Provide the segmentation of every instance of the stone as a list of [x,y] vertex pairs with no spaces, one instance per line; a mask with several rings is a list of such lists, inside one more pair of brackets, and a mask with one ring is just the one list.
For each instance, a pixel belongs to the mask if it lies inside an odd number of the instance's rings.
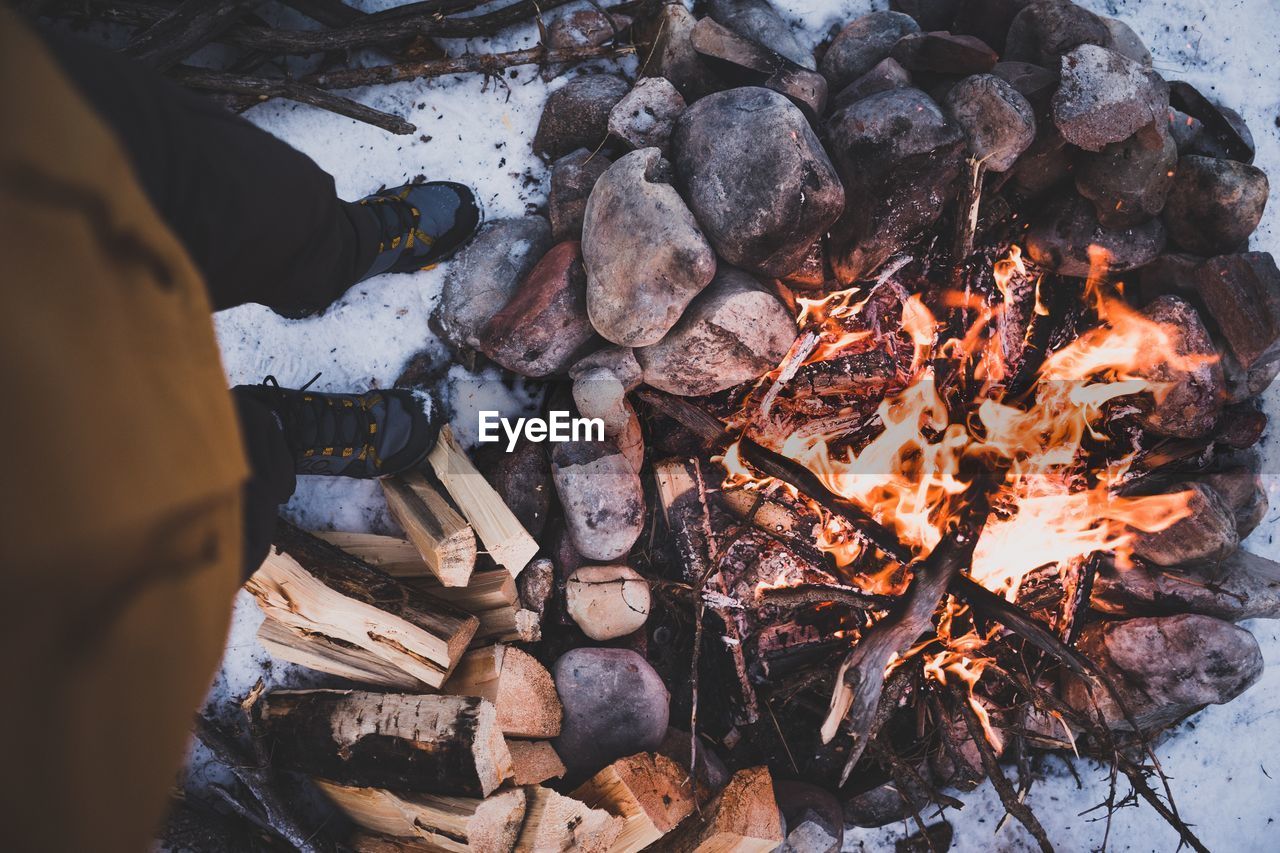
[[[845,800],[843,810],[846,822],[856,827],[875,828],[908,819],[914,809],[923,809],[929,802],[929,795],[920,787],[901,789],[893,782],[887,782],[849,797]],[[918,769],[925,778],[930,774],[927,767],[922,767]]]
[[[1186,81],[1172,81],[1169,85],[1171,107],[1199,123],[1200,127],[1192,138],[1195,142],[1184,153],[1236,160],[1252,164],[1255,154],[1254,141],[1245,121],[1237,112],[1205,96]],[[1204,150],[1193,150],[1200,147]]]
[[508,304],[490,319],[480,334],[480,349],[496,363],[522,375],[540,378],[565,371],[594,337],[594,330],[587,315],[586,292],[586,274],[582,261],[581,244],[576,241],[567,241],[552,248],[526,277]]
[[779,94],[760,87],[744,87],[710,95],[690,107],[678,120],[673,140],[675,170],[695,217],[719,255],[731,264],[769,276],[783,276],[801,265],[811,246],[837,219],[844,205],[844,192],[834,167],[799,109]]
[[635,651],[615,648],[576,648],[565,653],[553,664],[552,673],[564,711],[561,734],[551,742],[566,766],[565,784],[576,785],[616,759],[637,753],[654,750],[662,743],[668,727],[670,696],[664,683],[655,670]]
[[911,86],[911,75],[894,59],[886,58],[865,74],[856,79],[838,92],[829,102],[829,110],[833,113],[859,100],[884,91]]
[[1165,246],[1165,230],[1159,218],[1124,229],[1108,229],[1099,223],[1092,203],[1071,192],[1046,205],[1032,220],[1026,239],[1026,251],[1031,260],[1037,264],[1066,276],[1085,278],[1091,273],[1090,246],[1096,246],[1106,251],[1105,260],[1100,262],[1101,270],[1111,273],[1123,272],[1143,266],[1159,255]]
[[1266,174],[1259,168],[1242,162],[1190,155],[1179,158],[1163,214],[1170,238],[1186,251],[1202,255],[1212,255],[1233,252],[1244,244],[1260,222],[1268,198],[1269,184]]
[[1105,145],[1125,139],[1152,122],[1165,120],[1169,107],[1169,87],[1157,73],[1119,54],[1091,44],[1083,44],[1062,57],[1060,84],[1052,99],[1053,120],[1066,140],[1072,144],[1090,151],[1100,151]]
[[1201,480],[1217,492],[1234,514],[1237,533],[1242,542],[1261,523],[1269,506],[1266,490],[1255,466],[1249,467],[1235,467],[1202,475]]
[[1037,137],[1009,171],[1009,180],[1021,198],[1032,199],[1043,195],[1065,183],[1072,171],[1072,153],[1068,145],[1051,122],[1040,122]]
[[587,373],[602,370],[606,371],[619,382],[627,392],[634,390],[643,380],[642,370],[631,348],[627,347],[610,346],[596,351],[582,358],[569,369],[570,377],[575,381]]
[[583,250],[587,273],[587,305],[591,322],[601,335],[616,345],[641,346],[656,343],[675,324],[689,302],[712,280],[716,266],[715,256],[696,220],[670,182],[670,166],[655,147],[628,153],[612,165],[598,181],[588,201],[584,217]]
[[556,443],[551,454],[552,476],[564,513],[567,531],[576,551],[590,560],[607,562],[624,559],[642,532],[645,516],[645,500],[643,487],[638,474],[611,439],[600,441],[573,441]]
[[832,91],[837,91],[869,71],[878,63],[889,56],[894,46],[902,36],[920,31],[919,25],[907,15],[891,11],[875,11],[862,16],[849,23],[839,32],[822,58],[818,68],[826,78]]
[[1212,257],[1190,271],[1193,287],[1239,364],[1247,371],[1280,358],[1280,272],[1273,257],[1264,251]]
[[543,532],[552,509],[553,486],[547,456],[542,446],[522,437],[512,452],[507,452],[505,444],[481,444],[475,458],[477,467],[530,534],[536,538]]
[[846,286],[877,269],[893,253],[904,249],[913,237],[936,221],[948,201],[953,197],[966,145],[963,131],[924,92],[913,88],[900,88],[876,94],[845,107],[830,118],[824,133],[846,192],[845,212],[832,229],[829,250],[830,263],[839,283]]
[[1268,422],[1268,416],[1256,406],[1254,400],[1246,400],[1242,402],[1236,402],[1226,408],[1220,425],[1214,436],[1215,440],[1226,447],[1239,450],[1251,448],[1260,441]]
[[1165,490],[1167,494],[1188,493],[1188,515],[1162,530],[1153,532],[1135,531],[1132,547],[1135,555],[1147,562],[1158,566],[1169,567],[1195,563],[1211,563],[1225,558],[1235,551],[1239,543],[1233,512],[1219,494],[1209,486],[1199,482],[1185,482],[1170,486]]
[[604,366],[585,370],[579,370],[574,378],[572,391],[575,405],[580,416],[587,418],[598,418],[603,422],[605,434],[610,437],[616,437],[627,429],[631,414],[626,398],[627,390],[621,379]]
[[629,87],[622,78],[601,74],[590,74],[574,78],[550,94],[544,107],[532,145],[534,153],[553,160],[579,148],[597,149],[608,135],[608,121],[611,110],[627,93]]
[[580,240],[587,201],[597,181],[611,165],[611,161],[601,153],[580,148],[556,160],[551,170],[548,206],[552,237],[557,242],[568,240]]
[[606,641],[630,634],[643,626],[650,612],[650,589],[647,581],[633,569],[625,565],[582,566],[568,577],[566,584],[566,611],[587,637],[596,641]]
[[644,474],[645,446],[644,435],[637,412],[628,400],[624,400],[622,406],[626,419],[619,430],[612,434],[606,433],[614,442],[633,469],[640,474]]
[[777,366],[793,342],[797,333],[794,319],[783,303],[746,272],[722,265],[711,285],[694,301],[676,326],[658,344],[637,349],[635,355],[643,370],[646,384],[674,394],[698,396],[713,393],[758,377]]
[[720,76],[693,47],[691,38],[698,20],[682,3],[659,5],[652,15],[639,19],[634,28],[638,56],[645,58],[639,72],[641,77],[660,76],[669,80],[690,103],[705,95],[722,88]]
[[924,29],[949,29],[955,33],[975,36],[999,53],[1004,53],[1009,30],[1013,20],[1026,5],[1026,0],[960,0],[953,15],[953,19],[949,26],[933,27],[924,27]]
[[480,331],[497,312],[510,301],[520,283],[552,245],[551,228],[546,219],[539,215],[499,220],[485,225],[448,266],[435,319],[444,337],[456,347],[478,349]]
[[925,31],[945,30],[950,29],[963,0],[890,0],[889,10],[910,16]]
[[[1092,624],[1083,630],[1076,646],[1110,676],[1140,730],[1153,730],[1169,725],[1209,705],[1229,702],[1258,680],[1264,667],[1257,641],[1249,632],[1230,623],[1204,615],[1186,614],[1160,617],[1147,617]],[[1092,717],[1095,699],[1106,723],[1116,730],[1131,728],[1119,706],[1106,691],[1093,690],[1093,701],[1084,681],[1067,674],[1062,685],[1062,698],[1072,707]]]
[[945,111],[960,125],[969,141],[970,154],[982,161],[987,171],[1006,172],[1035,139],[1036,128],[1033,110],[1030,104],[1012,85],[998,77],[988,74],[978,74],[963,79],[951,88],[944,102]]
[[1137,305],[1145,305],[1163,294],[1171,294],[1192,299],[1196,298],[1195,276],[1204,259],[1197,256],[1174,252],[1161,254],[1148,264],[1142,267],[1137,276],[1136,285],[1128,294]]
[[1102,20],[1108,31],[1109,37],[1105,47],[1146,67],[1152,67],[1153,62],[1151,54],[1139,36],[1124,22],[1117,19],[1103,17]]
[[808,70],[816,70],[816,64],[811,50],[804,46],[790,27],[766,0],[708,0],[707,11],[712,19],[746,39],[756,42]]
[[609,131],[633,148],[656,147],[665,151],[676,120],[686,107],[685,100],[671,82],[662,77],[646,77],[639,80],[634,88],[615,106],[610,114],[608,125]]
[[1225,376],[1209,333],[1196,310],[1185,299],[1172,295],[1157,297],[1142,310],[1141,314],[1160,325],[1167,336],[1167,345],[1160,347],[1159,357],[1138,371],[1149,382],[1158,384],[1161,389],[1150,406],[1139,418],[1145,428],[1158,434],[1183,438],[1194,438],[1208,434],[1218,424],[1225,396]]
[[841,804],[831,792],[817,785],[793,780],[774,780],[775,798],[782,815],[787,834],[785,841],[777,850],[781,853],[838,853],[843,843],[844,818]]
[[545,557],[539,557],[530,562],[521,572],[516,580],[521,607],[534,611],[539,617],[543,616],[555,590],[556,582],[554,561]]
[[[624,32],[632,23],[632,17],[618,13],[607,14],[598,8],[583,8],[559,16],[547,26],[545,40],[548,48],[555,49],[599,46],[605,44]],[[560,63],[545,65],[541,72],[542,79],[549,82],[564,73],[567,65]]]
[[1053,71],[1031,63],[1012,61],[1001,61],[992,68],[991,73],[1008,83],[1031,103],[1038,113],[1045,110],[1053,93],[1058,86],[1058,75]]
[[1092,589],[1091,607],[1105,613],[1120,615],[1165,615],[1181,613],[1193,613],[1233,622],[1255,618],[1280,618],[1280,564],[1241,549],[1217,564],[1181,567],[1172,570],[1138,564],[1128,569],[1105,568],[1097,573]]
[[896,43],[891,52],[891,57],[912,73],[932,73],[952,75],[978,74],[989,71],[997,62],[999,57],[989,46],[974,36],[953,34],[946,32],[920,32],[905,35]]
[[1048,67],[1057,67],[1059,58],[1083,44],[1101,46],[1111,43],[1111,32],[1101,18],[1078,5],[1060,0],[1037,0],[1024,7],[1010,22],[1002,58],[1011,61],[1025,61]]
[[1085,153],[1077,160],[1075,183],[1079,193],[1093,202],[1099,222],[1107,228],[1126,228],[1160,214],[1173,181],[1174,172],[1178,159],[1176,146],[1164,122],[1155,122],[1140,130],[1128,139],[1108,145],[1096,153]]
[[823,76],[796,64],[766,47],[742,37],[710,18],[704,18],[697,23],[692,34],[692,44],[699,54],[714,61],[728,83],[724,88],[736,88],[756,86],[772,90],[784,95],[803,111],[808,120],[815,121],[824,113],[828,91],[827,82]]

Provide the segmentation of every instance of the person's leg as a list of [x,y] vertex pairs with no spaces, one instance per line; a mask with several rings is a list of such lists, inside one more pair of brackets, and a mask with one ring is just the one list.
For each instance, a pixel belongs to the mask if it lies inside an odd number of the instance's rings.
[[278,417],[270,407],[254,396],[237,389],[232,395],[238,411],[246,452],[250,466],[250,476],[243,491],[244,539],[243,578],[247,579],[261,564],[266,557],[274,537],[279,507],[291,497],[296,487],[294,454],[287,443]]
[[381,240],[378,220],[364,206],[338,199],[332,177],[304,155],[207,98],[185,90],[126,57],[73,37],[45,32],[46,41],[65,72],[120,139],[146,192],[203,273],[216,311],[248,302],[259,302],[289,315],[324,309],[371,269]]

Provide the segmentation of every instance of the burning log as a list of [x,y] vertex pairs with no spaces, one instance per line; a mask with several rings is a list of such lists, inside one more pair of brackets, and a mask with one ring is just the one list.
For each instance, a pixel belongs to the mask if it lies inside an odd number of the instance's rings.
[[346,785],[472,797],[488,795],[512,774],[512,760],[497,722],[497,711],[488,701],[472,697],[372,693],[346,690],[284,690],[268,693],[259,703],[260,719],[271,741],[274,758],[292,769]]
[[623,829],[624,821],[601,809],[594,809],[577,800],[541,786],[526,788],[528,799],[525,820],[515,847],[516,853],[538,853],[571,850],[587,853],[607,853]]
[[511,782],[517,786],[537,785],[550,779],[563,777],[567,770],[551,743],[547,741],[514,740],[508,740],[508,747],[512,757],[513,771]]
[[475,536],[466,522],[420,473],[411,472],[380,480],[392,516],[399,522],[429,569],[448,587],[466,587],[476,562]]
[[666,756],[650,753],[640,753],[616,761],[574,790],[573,796],[589,807],[602,809],[624,820],[620,834],[609,849],[610,853],[634,853],[651,845],[673,829],[694,811],[695,803],[688,773]]
[[320,636],[337,644],[355,647],[431,687],[440,687],[476,632],[479,620],[442,601],[414,591],[334,547],[281,520],[275,545],[261,568],[246,582],[246,587],[267,615],[299,633]]
[[[424,849],[421,845],[430,845],[428,849],[447,852],[481,851],[485,853],[508,853],[514,848],[526,811],[526,792],[519,789],[501,791],[483,800],[426,794],[398,793],[375,788],[365,788],[342,785],[316,778],[317,787],[353,822],[370,832],[387,834],[404,843],[407,849]],[[357,844],[357,850],[369,849]]]
[[557,736],[560,732],[562,709],[551,675],[544,666],[529,654],[515,647],[499,644],[472,651],[463,656],[450,678],[441,686],[441,692],[449,695],[481,697],[492,703],[497,711],[497,725],[504,735],[531,738],[548,738]]
[[692,815],[650,848],[657,853],[763,853],[774,850],[783,840],[781,814],[775,798],[771,774],[766,766],[737,771],[726,787],[701,813]]

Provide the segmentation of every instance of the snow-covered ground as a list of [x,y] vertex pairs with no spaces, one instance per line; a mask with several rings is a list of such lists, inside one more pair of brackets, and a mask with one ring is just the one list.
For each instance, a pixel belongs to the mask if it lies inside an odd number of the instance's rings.
[[[348,199],[422,175],[475,185],[491,219],[522,214],[545,199],[548,172],[529,147],[548,88],[532,67],[522,67],[497,83],[472,75],[427,82],[405,83],[354,93],[363,102],[402,115],[419,126],[416,136],[393,136],[366,125],[292,103],[269,103],[247,113],[252,120],[313,158],[336,177],[338,192]],[[443,363],[448,354],[428,329],[427,319],[438,298],[444,269],[407,276],[386,276],[357,286],[321,318],[287,321],[256,305],[218,314],[216,325],[231,383],[258,382],[267,373],[294,387],[322,370],[318,389],[355,389],[392,383],[410,357],[425,351]],[[1231,705],[1207,709],[1159,744],[1158,753],[1184,815],[1213,851],[1275,850],[1273,821],[1280,812],[1280,759],[1272,755],[1280,741],[1280,623],[1250,622],[1268,665],[1261,681]],[[1280,6],[1269,0],[1083,0],[1094,12],[1124,19],[1144,39],[1165,77],[1183,79],[1241,111],[1257,142],[1257,162],[1280,185]],[[1079,785],[1061,763],[1051,761],[1028,799],[1060,851],[1098,849],[1104,837],[1104,823],[1086,812],[1106,796],[1106,772],[1078,763]],[[305,477],[286,514],[308,527],[385,530],[385,510],[377,484]],[[305,683],[305,674],[267,660],[253,639],[260,617],[242,592],[222,669],[210,698],[216,705],[243,694],[264,674],[274,683]],[[1002,809],[988,786],[962,797],[966,808],[946,815],[956,829],[955,851],[1035,849],[1028,835],[1011,821],[995,833]],[[830,27],[887,4],[886,0],[773,0],[805,38],[816,44]],[[1144,806],[1120,810],[1112,821],[1108,847],[1117,850],[1175,850],[1178,838],[1153,811]],[[470,429],[477,406],[518,409],[527,399],[496,381],[455,383],[459,427]],[[1280,496],[1273,476],[1267,481],[1274,508],[1246,545],[1249,549],[1280,560]],[[851,850],[889,849],[907,826],[874,831],[850,830],[846,847]],[[1280,203],[1274,196],[1252,246],[1276,253]],[[533,27],[471,45],[473,50],[509,49],[534,43]],[[1280,417],[1280,390],[1267,393],[1266,410],[1272,418]],[[206,773],[198,749],[193,763],[195,783]],[[1268,460],[1280,457],[1277,441],[1267,440]],[[467,48],[463,43],[450,43],[453,55]],[[397,5],[383,0],[366,8]]]

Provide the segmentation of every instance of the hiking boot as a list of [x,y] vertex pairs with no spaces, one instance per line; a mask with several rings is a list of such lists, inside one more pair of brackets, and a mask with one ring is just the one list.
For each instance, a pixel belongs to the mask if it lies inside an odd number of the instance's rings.
[[362,199],[359,204],[373,213],[377,219],[380,237],[377,254],[371,267],[361,280],[385,273],[411,272],[428,268],[448,258],[472,238],[480,226],[481,214],[474,193],[463,185],[450,182],[429,182],[409,184],[381,191]]
[[271,410],[280,425],[287,445],[294,455],[296,473],[362,478],[366,479],[392,475],[420,465],[435,444],[439,430],[439,413],[429,399],[403,389],[376,390],[361,394],[322,393],[308,390],[318,375],[299,390],[281,388],[273,376],[267,376],[261,385],[238,386],[234,391],[259,401]]

